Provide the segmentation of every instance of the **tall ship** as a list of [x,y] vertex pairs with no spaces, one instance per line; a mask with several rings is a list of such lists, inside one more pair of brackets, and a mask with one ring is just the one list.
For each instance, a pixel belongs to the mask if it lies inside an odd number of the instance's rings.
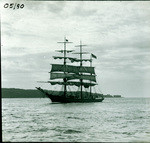
[[[96,78],[95,69],[92,65],[93,58],[97,58],[94,54],[82,51],[82,47],[87,45],[83,45],[81,41],[79,45],[78,45],[74,47],[79,47],[79,52],[74,52],[74,50],[67,50],[67,44],[71,43],[73,42],[69,42],[65,37],[63,42],[57,42],[63,44],[63,50],[57,50],[56,52],[62,53],[64,55],[60,56],[53,56],[54,59],[60,59],[64,62],[60,64],[51,64],[50,79],[49,81],[39,81],[39,82],[51,84],[51,86],[58,85],[60,85],[62,90],[56,90],[58,91],[42,89],[41,87],[36,87],[37,91],[38,90],[49,98],[50,98],[52,102],[66,103],[81,102],[81,103],[88,102],[101,102],[105,99],[102,93],[95,93],[93,92],[93,88],[96,84],[97,86]],[[76,58],[68,56],[68,54],[78,54],[80,58]],[[89,59],[85,59],[83,58],[83,54],[90,54],[90,58]],[[83,62],[90,62],[89,66],[85,66],[84,67]],[[75,87],[79,89],[75,91],[70,90],[71,87]],[[70,63],[69,65],[67,61],[71,62]],[[70,64],[72,63],[73,65]]]

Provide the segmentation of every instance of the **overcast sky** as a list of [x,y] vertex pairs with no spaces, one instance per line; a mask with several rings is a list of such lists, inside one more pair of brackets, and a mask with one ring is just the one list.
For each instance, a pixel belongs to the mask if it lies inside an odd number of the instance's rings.
[[[64,36],[73,43],[68,45],[67,49],[79,50],[79,48],[74,46],[79,44],[82,39],[82,43],[88,45],[82,49],[96,55],[98,58],[93,60],[93,64],[96,68],[97,80],[100,90],[105,94],[119,94],[125,97],[150,97],[150,2],[117,2],[107,1],[103,2],[97,1],[89,1],[85,2],[81,1],[75,2],[49,2],[19,1],[19,3],[25,3],[25,8],[16,10],[8,9],[4,9],[3,6],[6,2],[1,0],[1,15],[2,43],[1,52],[2,74],[2,88],[14,88],[35,89],[36,86],[39,86],[36,81],[47,81],[49,78],[50,63],[56,63],[56,61],[51,57],[59,54],[54,52],[64,47],[56,42],[63,41]],[[62,62],[61,60],[57,60],[57,64]],[[84,63],[85,65],[89,65],[89,63]],[[90,57],[88,54],[86,58]]]

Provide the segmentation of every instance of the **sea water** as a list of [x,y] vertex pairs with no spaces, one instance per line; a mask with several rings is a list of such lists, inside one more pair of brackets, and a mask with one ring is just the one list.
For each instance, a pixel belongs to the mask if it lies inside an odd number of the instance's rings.
[[20,142],[85,142],[146,142],[150,142],[150,98],[107,98],[101,103],[78,103],[56,104],[52,104],[48,98],[4,98],[2,100],[2,135],[3,141]]

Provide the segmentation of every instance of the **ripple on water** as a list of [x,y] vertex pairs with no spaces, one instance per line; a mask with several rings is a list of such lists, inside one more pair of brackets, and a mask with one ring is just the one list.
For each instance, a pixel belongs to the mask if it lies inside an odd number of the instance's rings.
[[76,117],[72,117],[70,116],[66,118],[71,119],[76,119],[81,120],[85,120],[85,118]]
[[26,99],[28,100],[21,99],[13,100],[7,99],[3,100],[2,122],[2,126],[3,140],[9,142],[9,141],[18,142],[37,142],[41,141],[50,142],[56,141],[67,142],[74,142],[95,141],[104,142],[108,141],[117,142],[117,141],[122,142],[136,141],[137,142],[141,141],[142,142],[150,141],[150,125],[149,127],[150,119],[150,106],[145,104],[142,99],[129,99],[123,98],[121,99],[105,99],[104,103],[86,104],[51,104],[48,100],[44,99]]
[[82,132],[78,130],[68,129],[62,132],[65,134],[71,134],[78,133],[82,133]]

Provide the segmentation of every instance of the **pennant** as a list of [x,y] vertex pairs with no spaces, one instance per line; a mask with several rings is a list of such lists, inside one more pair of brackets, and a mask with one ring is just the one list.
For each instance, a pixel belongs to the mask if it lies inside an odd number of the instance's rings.
[[92,58],[98,59],[97,58],[94,54],[91,54]]

